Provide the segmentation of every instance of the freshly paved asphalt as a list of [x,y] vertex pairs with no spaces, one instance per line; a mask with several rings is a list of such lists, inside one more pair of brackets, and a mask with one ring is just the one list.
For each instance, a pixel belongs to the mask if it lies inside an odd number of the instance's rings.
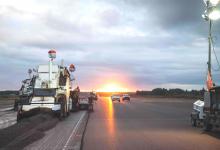
[[204,133],[201,128],[193,128],[190,124],[189,118],[192,107],[192,100],[176,99],[171,99],[135,98],[130,101],[132,102],[112,102],[109,97],[99,99],[94,108],[94,112],[90,113],[90,117],[87,126],[84,139],[83,150],[142,150],[144,149],[149,150],[220,150],[220,131],[216,129],[211,133]]

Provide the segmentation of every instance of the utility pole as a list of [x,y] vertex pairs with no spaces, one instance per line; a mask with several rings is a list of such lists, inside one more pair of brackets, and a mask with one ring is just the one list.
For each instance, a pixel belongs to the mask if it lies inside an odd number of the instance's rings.
[[209,33],[208,40],[209,44],[208,47],[208,70],[210,74],[210,77],[212,75],[211,68],[211,57],[212,43],[212,21],[213,20],[209,19]]

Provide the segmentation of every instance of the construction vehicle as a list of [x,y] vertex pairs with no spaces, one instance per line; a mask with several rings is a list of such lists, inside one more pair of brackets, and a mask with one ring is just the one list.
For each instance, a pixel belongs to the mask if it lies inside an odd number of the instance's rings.
[[53,50],[48,51],[50,59],[49,64],[39,65],[34,79],[32,96],[29,98],[28,102],[23,102],[19,103],[17,114],[17,120],[19,120],[23,117],[25,113],[35,109],[48,109],[52,111],[56,114],[61,118],[63,118],[67,116],[72,108],[72,100],[70,94],[71,87],[70,80],[70,73],[68,69],[61,64],[61,65],[54,64],[53,60],[56,56],[56,52],[57,51]]
[[[212,65],[211,61],[212,51],[213,51],[216,57],[215,57],[217,62],[219,62],[214,48],[212,32],[212,27],[213,25],[212,20],[209,15],[214,9],[215,8],[217,4],[213,4],[213,2],[209,0],[205,1],[204,1],[206,5],[206,10],[204,15],[203,13],[203,18],[207,21],[209,22],[209,26],[208,45],[208,63],[207,61],[208,66],[208,70],[207,81],[206,80],[207,85],[207,89],[204,93],[204,100],[203,104],[200,105],[196,102],[194,103],[195,107],[200,108],[198,109],[194,109],[191,115],[192,124],[196,127],[196,122],[198,122],[202,120],[204,131],[209,131],[213,129],[213,127],[220,127],[220,86],[216,86],[213,81],[212,78]],[[197,113],[195,113],[195,110],[197,110]]]

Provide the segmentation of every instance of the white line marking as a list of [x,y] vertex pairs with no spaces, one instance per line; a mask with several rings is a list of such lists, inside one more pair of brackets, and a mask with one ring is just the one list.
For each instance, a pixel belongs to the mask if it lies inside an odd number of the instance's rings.
[[4,108],[0,109],[0,112],[8,111],[13,109],[13,107],[7,107],[9,108]]
[[84,112],[84,113],[79,120],[76,125],[68,139],[65,145],[64,144],[64,148],[61,150],[65,150],[68,145],[69,142],[73,135],[74,133],[75,135],[76,130],[77,130],[80,123],[84,116],[85,116],[86,112]]

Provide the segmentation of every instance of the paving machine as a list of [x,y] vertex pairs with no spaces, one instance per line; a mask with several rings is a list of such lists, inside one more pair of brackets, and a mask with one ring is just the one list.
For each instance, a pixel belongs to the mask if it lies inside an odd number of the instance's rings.
[[17,115],[17,120],[19,120],[23,117],[25,113],[31,111],[35,109],[47,109],[54,112],[55,113],[61,118],[66,117],[69,113],[72,108],[72,99],[70,95],[71,85],[70,77],[70,73],[68,69],[61,64],[61,65],[54,64],[53,60],[56,56],[56,52],[55,50],[51,50],[48,52],[51,59],[48,64],[40,65],[38,67],[35,77],[33,85],[33,92],[31,96],[28,100],[29,101],[19,103]]

